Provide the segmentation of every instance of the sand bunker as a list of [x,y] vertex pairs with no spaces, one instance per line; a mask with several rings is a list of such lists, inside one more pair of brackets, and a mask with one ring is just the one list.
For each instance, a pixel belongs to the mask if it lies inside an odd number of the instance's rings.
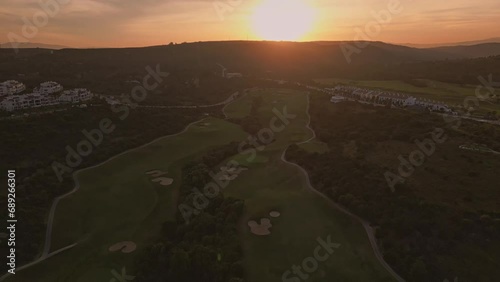
[[161,184],[159,185],[167,186],[171,185],[173,183],[173,179],[171,178],[164,177],[161,177],[153,179],[150,181],[157,183]]
[[146,172],[146,174],[156,178],[150,180],[153,182],[161,184],[159,185],[167,186],[171,185],[173,183],[173,179],[171,178],[163,177],[159,177],[167,174],[168,173],[160,170],[151,170],[153,171]]
[[280,216],[281,215],[280,212],[276,211],[271,211],[270,214],[271,217],[276,218]]
[[271,234],[270,230],[269,230],[272,226],[270,219],[266,218],[262,218],[260,221],[260,225],[255,221],[250,221],[249,220],[248,225],[250,228],[252,233],[259,236],[266,236]]
[[164,172],[160,170],[153,170],[145,173],[148,175],[151,175],[153,177],[159,177],[163,175],[166,175],[167,173],[168,172]]
[[124,241],[115,244],[108,248],[110,252],[115,252],[120,251],[123,253],[130,253],[136,250],[137,247],[135,243],[130,241]]

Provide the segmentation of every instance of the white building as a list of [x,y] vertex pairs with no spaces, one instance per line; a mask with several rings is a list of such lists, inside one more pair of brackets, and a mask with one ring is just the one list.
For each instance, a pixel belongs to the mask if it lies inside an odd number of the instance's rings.
[[14,80],[9,80],[2,83],[0,83],[0,96],[3,96],[16,94],[21,92],[25,90],[26,88],[26,86],[24,84]]
[[340,96],[339,96],[335,95],[337,96],[332,96],[331,101],[333,103],[338,103],[342,102],[346,100],[344,97]]
[[240,78],[244,76],[240,73],[227,73],[226,72],[225,77],[229,79],[234,78]]
[[336,96],[341,96],[349,100],[367,104],[382,105],[391,105],[391,107],[417,107],[431,111],[445,112],[448,113],[452,112],[451,108],[447,105],[441,102],[416,98],[403,93],[393,92],[382,90],[375,90],[362,88],[351,86],[338,86],[332,89],[325,89],[330,93]]
[[88,90],[83,88],[78,88],[76,89],[68,90],[64,91],[58,99],[60,102],[65,103],[78,103],[82,102],[87,101],[93,98],[93,94]]
[[30,108],[34,107],[38,107],[49,106],[58,104],[57,100],[51,95],[47,94],[35,93],[30,94],[18,95],[13,95],[5,98],[0,104],[0,109],[7,111],[11,111]]
[[45,82],[41,83],[39,87],[34,89],[35,94],[36,93],[45,94],[50,94],[62,91],[63,89],[63,87],[59,84],[57,82],[49,81],[47,82]]

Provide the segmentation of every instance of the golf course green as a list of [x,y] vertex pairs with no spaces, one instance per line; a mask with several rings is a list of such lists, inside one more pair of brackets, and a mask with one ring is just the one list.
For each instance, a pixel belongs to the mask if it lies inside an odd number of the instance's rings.
[[[98,166],[78,172],[76,176],[79,188],[76,192],[61,200],[56,208],[50,250],[52,252],[72,244],[77,243],[74,247],[50,257],[7,278],[6,281],[45,281],[49,282],[62,281],[109,281],[114,278],[113,272],[122,275],[122,269],[131,266],[135,256],[157,236],[163,223],[172,218],[177,210],[176,199],[179,183],[175,181],[180,179],[180,172],[185,163],[213,147],[244,139],[246,135],[239,127],[223,120],[212,118],[208,118],[189,126],[185,132],[177,135],[164,137],[144,146],[118,156]],[[136,244],[137,248],[134,252],[126,253],[119,251],[112,252],[108,248],[122,241],[130,241]],[[163,176],[174,180],[172,185],[165,186],[153,181],[154,177],[146,173],[153,170],[159,170],[167,173]]]
[[[303,272],[308,276],[308,281],[395,281],[376,259],[365,231],[359,222],[334,208],[324,199],[307,188],[305,175],[295,167],[281,160],[283,152],[289,145],[310,139],[314,134],[306,127],[309,121],[307,113],[308,96],[304,92],[280,90],[264,90],[250,94],[227,107],[225,112],[230,117],[242,117],[241,109],[249,113],[249,107],[241,104],[250,104],[253,97],[259,95],[264,98],[264,102],[258,113],[265,126],[274,117],[273,109],[281,111],[285,106],[289,115],[296,115],[283,131],[275,134],[275,141],[259,151],[250,169],[242,173],[224,189],[225,195],[245,200],[247,212],[241,223],[241,237],[244,248],[247,281],[254,282],[281,281],[302,281],[292,273],[284,280],[283,274],[288,270],[293,271],[293,265],[301,266],[304,260],[312,256],[318,244],[318,238],[325,240],[330,237],[332,242],[340,245],[325,262],[319,262],[317,270],[312,273]],[[269,236],[259,236],[252,233],[248,224],[249,220],[259,222],[263,218],[269,218],[272,225]],[[319,151],[325,150],[324,145],[311,139],[312,147]],[[278,211],[281,215],[276,218],[270,216],[270,211]],[[230,159],[238,161],[243,157],[236,156]]]
[[[161,138],[139,148],[123,153],[98,166],[79,171],[75,176],[78,190],[60,200],[55,210],[48,257],[8,277],[5,281],[76,282],[101,281],[121,281],[118,277],[129,274],[129,281],[141,281],[140,277],[131,278],[135,275],[126,271],[132,267],[135,256],[142,250],[156,240],[165,221],[173,219],[177,211],[177,201],[181,169],[187,163],[210,149],[233,141],[244,142],[249,135],[237,124],[211,117],[190,125],[181,133]],[[317,95],[291,90],[277,89],[253,90],[225,108],[225,114],[230,118],[242,118],[249,115],[253,98],[260,96],[264,101],[258,110],[259,120],[267,127],[276,116],[276,111],[296,116],[281,130],[274,133],[273,141],[259,147],[255,157],[241,153],[228,159],[235,161],[247,168],[223,190],[224,195],[245,200],[246,209],[245,216],[241,218],[240,237],[244,252],[244,267],[247,282],[294,281],[305,281],[293,273],[294,264],[302,267],[315,252],[321,240],[334,242],[336,250],[323,261],[318,262],[314,271],[305,272],[309,282],[330,281],[356,282],[361,281],[396,281],[376,257],[364,228],[356,219],[338,210],[326,200],[308,188],[306,175],[295,166],[284,161],[284,153],[289,145],[306,141],[315,136],[308,126],[308,95]],[[247,224],[252,220],[258,223],[267,218],[272,226],[268,235],[255,235]],[[327,145],[314,139],[300,145],[319,153],[328,149]],[[50,254],[67,246],[71,247],[56,254]]]

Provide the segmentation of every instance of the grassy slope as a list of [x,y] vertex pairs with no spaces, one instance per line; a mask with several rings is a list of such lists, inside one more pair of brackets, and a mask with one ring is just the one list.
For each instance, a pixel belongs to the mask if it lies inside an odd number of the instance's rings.
[[[109,281],[112,277],[111,270],[116,269],[119,273],[121,268],[131,264],[136,253],[158,234],[162,223],[173,216],[176,208],[175,197],[178,184],[175,180],[180,178],[180,170],[186,161],[214,146],[220,145],[233,141],[241,140],[245,135],[237,126],[218,119],[205,120],[211,125],[204,127],[192,124],[186,132],[180,135],[161,139],[145,147],[129,152],[98,167],[82,172],[78,177],[82,188],[71,196],[61,201],[56,213],[53,236],[52,251],[76,242],[80,242],[76,247],[53,257],[39,264],[18,273],[6,281],[86,281]],[[167,187],[151,182],[145,172],[156,169],[169,172],[168,177],[174,178],[174,185]],[[128,240],[136,242],[139,250],[132,254],[111,253],[106,249],[117,242]]]
[[[313,255],[313,251],[318,244],[315,240],[319,237],[325,239],[330,235],[333,241],[341,245],[326,262],[320,263],[320,267],[308,281],[393,281],[389,274],[383,269],[375,258],[364,229],[354,220],[329,206],[327,202],[306,188],[304,175],[295,168],[281,161],[280,157],[284,149],[291,143],[309,139],[312,133],[304,126],[307,124],[306,107],[307,96],[302,93],[285,92],[281,91],[263,91],[264,104],[259,113],[265,124],[271,119],[273,106],[281,110],[285,104],[289,113],[298,115],[283,132],[276,134],[277,140],[259,153],[259,161],[267,158],[267,162],[254,162],[249,170],[244,172],[225,189],[226,195],[245,199],[247,212],[242,222],[241,235],[244,241],[245,265],[249,282],[281,281],[281,275],[293,265],[301,264],[304,259]],[[273,210],[281,211],[281,217],[272,219],[272,235],[265,237],[254,236],[246,225],[249,220],[259,220],[263,217],[270,218],[268,213]],[[240,105],[251,103],[252,94],[228,107],[227,112],[239,117],[249,113],[247,106]],[[245,112],[237,112],[241,108]],[[241,156],[235,158],[241,160]]]

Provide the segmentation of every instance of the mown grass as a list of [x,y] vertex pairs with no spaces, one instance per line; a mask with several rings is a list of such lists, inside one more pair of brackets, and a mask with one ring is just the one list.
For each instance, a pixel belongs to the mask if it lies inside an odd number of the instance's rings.
[[[5,281],[45,281],[49,282],[62,281],[110,281],[114,276],[110,273],[114,268],[120,274],[122,268],[131,266],[136,255],[159,236],[161,227],[164,222],[173,218],[177,209],[176,199],[181,169],[185,163],[213,147],[240,140],[246,135],[238,126],[219,119],[211,118],[203,121],[210,124],[202,127],[193,124],[185,133],[176,136],[166,137],[146,146],[122,155],[98,167],[83,171],[78,176],[81,188],[77,192],[61,201],[57,207],[52,238],[52,251],[78,242],[77,246],[18,273]],[[166,176],[175,179],[170,187],[151,182],[151,177],[144,173],[157,169],[169,172]],[[118,252],[110,253],[107,248],[120,241],[134,241],[137,245],[137,251],[127,254]]]
[[[241,223],[241,237],[243,241],[247,281],[252,282],[282,281],[282,274],[294,265],[301,265],[304,259],[311,256],[318,245],[317,238],[327,239],[329,235],[332,241],[342,245],[324,263],[320,263],[318,270],[310,274],[309,281],[394,281],[376,259],[363,227],[355,220],[333,208],[328,202],[307,188],[305,175],[296,167],[282,161],[281,156],[285,148],[292,143],[308,140],[313,132],[306,128],[309,119],[306,114],[307,96],[302,92],[267,90],[252,95],[261,95],[265,100],[258,112],[260,120],[265,123],[273,117],[272,108],[281,109],[286,106],[288,113],[296,115],[289,125],[281,132],[275,134],[275,141],[258,153],[259,159],[264,156],[269,160],[265,162],[254,162],[250,168],[243,172],[225,188],[225,195],[245,199],[247,211]],[[250,219],[259,222],[263,217],[270,218],[273,225],[270,236],[257,236],[251,233],[247,224]],[[323,145],[315,142],[302,145],[318,151],[326,149]],[[237,103],[251,103],[251,96],[234,103],[234,108],[246,108]],[[278,218],[273,218],[268,215],[272,211],[279,211],[282,215]],[[230,159],[241,160],[242,156],[236,156]]]

